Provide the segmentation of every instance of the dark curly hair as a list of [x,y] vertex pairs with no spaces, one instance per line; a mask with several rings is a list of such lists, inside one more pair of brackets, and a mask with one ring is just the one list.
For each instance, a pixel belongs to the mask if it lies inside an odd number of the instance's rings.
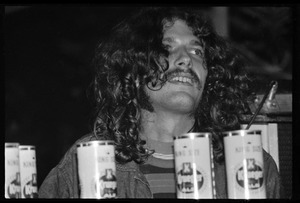
[[208,73],[201,101],[195,112],[195,123],[193,131],[198,132],[211,132],[213,136],[213,144],[215,159],[219,161],[223,158],[222,138],[220,136],[221,131],[240,129],[239,116],[247,107],[247,100],[249,93],[248,78],[242,70],[243,65],[241,60],[225,40],[217,35],[206,17],[195,11],[185,8],[171,8],[145,8],[131,17],[123,21],[114,28],[112,34],[96,48],[96,55],[94,60],[96,75],[92,85],[96,109],[93,124],[94,135],[99,139],[115,140],[116,154],[116,160],[120,163],[132,161],[142,164],[149,155],[144,146],[145,142],[138,136],[141,129],[141,109],[154,111],[143,88],[150,83],[163,85],[166,80],[163,76],[168,67],[167,57],[168,53],[162,43],[165,22],[172,23],[177,19],[184,20],[202,44],[204,49],[203,57]]

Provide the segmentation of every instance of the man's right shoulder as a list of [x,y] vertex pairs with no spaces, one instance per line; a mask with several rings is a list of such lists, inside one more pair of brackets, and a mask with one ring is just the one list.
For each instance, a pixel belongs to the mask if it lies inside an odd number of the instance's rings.
[[87,133],[89,134],[86,134],[77,140],[75,142],[72,146],[73,147],[77,147],[77,144],[86,142],[91,141],[97,140],[96,136],[92,133]]
[[97,138],[91,133],[87,133],[89,134],[86,134],[77,140],[75,142],[68,150],[63,157],[57,167],[65,165],[69,162],[72,161],[72,157],[77,154],[77,146],[78,144],[90,141],[97,140]]

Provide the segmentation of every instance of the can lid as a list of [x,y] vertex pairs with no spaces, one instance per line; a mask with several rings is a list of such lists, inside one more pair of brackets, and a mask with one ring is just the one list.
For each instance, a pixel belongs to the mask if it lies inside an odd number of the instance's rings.
[[112,140],[95,140],[93,141],[89,141],[77,144],[77,147],[94,146],[93,145],[95,146],[98,145],[114,145],[114,141]]
[[19,143],[5,143],[5,148],[18,148],[19,147]]
[[192,133],[187,133],[179,135],[174,137],[174,140],[178,139],[182,139],[186,138],[193,139],[199,137],[197,138],[201,137],[205,137],[208,138],[212,136],[213,135],[209,132],[190,132]]
[[33,145],[19,145],[19,150],[35,150],[35,146]]
[[222,132],[222,135],[227,136],[235,136],[240,135],[238,136],[254,135],[261,135],[261,130],[248,130],[243,129],[239,130],[229,131]]

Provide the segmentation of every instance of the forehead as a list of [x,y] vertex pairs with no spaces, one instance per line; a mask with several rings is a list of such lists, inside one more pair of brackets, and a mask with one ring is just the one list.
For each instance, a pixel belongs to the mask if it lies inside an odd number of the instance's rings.
[[181,20],[175,20],[174,23],[166,22],[164,26],[163,42],[171,42],[169,43],[176,41],[176,39],[181,38],[186,38],[196,43],[199,42],[198,38],[194,35],[192,29],[189,27],[188,26],[185,21]]

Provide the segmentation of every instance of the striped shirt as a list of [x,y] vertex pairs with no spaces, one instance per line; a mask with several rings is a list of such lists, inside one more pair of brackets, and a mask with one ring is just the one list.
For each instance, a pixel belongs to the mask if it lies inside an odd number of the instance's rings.
[[176,184],[175,179],[176,181],[175,171],[175,167],[174,160],[167,160],[158,158],[151,156],[146,163],[140,166],[141,170],[144,174],[150,185],[151,190],[153,194],[154,198],[176,198]]

